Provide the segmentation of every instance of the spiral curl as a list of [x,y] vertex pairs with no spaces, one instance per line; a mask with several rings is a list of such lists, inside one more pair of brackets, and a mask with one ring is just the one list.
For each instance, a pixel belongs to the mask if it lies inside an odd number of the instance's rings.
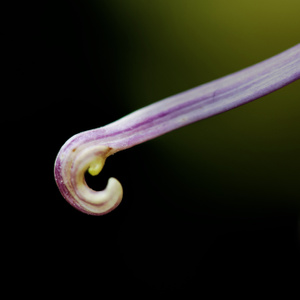
[[92,175],[96,175],[100,173],[105,163],[106,158],[113,152],[111,148],[107,146],[90,143],[75,147],[66,147],[60,151],[56,159],[55,178],[58,186],[62,194],[67,201],[78,210],[91,215],[103,215],[115,209],[121,202],[123,195],[123,190],[119,181],[114,178],[110,178],[105,189],[101,191],[95,191],[88,186],[85,179],[85,172],[88,171]]

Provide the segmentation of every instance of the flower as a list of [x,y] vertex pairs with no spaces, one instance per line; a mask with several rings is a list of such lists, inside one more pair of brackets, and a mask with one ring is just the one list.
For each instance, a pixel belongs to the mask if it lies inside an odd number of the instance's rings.
[[106,158],[112,154],[149,140],[181,127],[226,111],[247,103],[270,93],[300,78],[300,44],[299,44],[273,57],[245,69],[162,100],[138,110],[112,123],[100,128],[82,132],[70,138],[62,147],[57,156],[55,164],[55,180],[62,195],[69,203],[79,210],[88,214],[101,215],[109,212],[118,206],[122,199],[123,193],[122,187],[118,180],[114,178],[109,179],[106,189],[102,191],[95,191],[89,188],[85,180],[84,174],[87,170],[91,175],[97,175],[103,168]]

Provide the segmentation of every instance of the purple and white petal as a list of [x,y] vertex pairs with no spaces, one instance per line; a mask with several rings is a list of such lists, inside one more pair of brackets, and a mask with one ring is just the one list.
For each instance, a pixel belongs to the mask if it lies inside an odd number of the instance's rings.
[[83,132],[71,137],[60,150],[56,159],[54,172],[57,185],[64,198],[73,206],[83,212],[95,215],[101,215],[107,213],[117,207],[121,201],[123,193],[122,185],[114,178],[110,178],[106,190],[97,192],[89,188],[84,179],[84,175],[87,170],[93,175],[97,175],[101,170],[108,156],[122,150],[126,149],[154,138],[176,129],[192,123],[229,110],[264,96],[285,86],[300,78],[300,44],[299,44],[277,55],[257,64],[232,74],[162,100],[138,110],[112,123],[100,128]]

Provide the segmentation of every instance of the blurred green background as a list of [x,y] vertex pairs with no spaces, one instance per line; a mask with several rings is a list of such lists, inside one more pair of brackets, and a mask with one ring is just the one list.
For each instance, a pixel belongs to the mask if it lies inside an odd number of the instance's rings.
[[[247,1],[190,0],[138,1],[134,0],[122,1],[105,1],[91,1],[91,7],[99,11],[99,18],[105,10],[105,19],[110,32],[116,62],[114,66],[119,81],[124,109],[128,113],[153,102],[251,65],[278,53],[300,42],[300,2],[296,0],[281,1],[277,0]],[[177,204],[193,211],[202,209],[204,205],[224,211],[250,211],[286,209],[300,209],[299,183],[300,179],[300,83],[296,82],[279,91],[242,107],[172,132],[149,143],[155,150],[152,157],[158,181],[165,182],[161,189],[173,188],[182,196],[176,198]]]

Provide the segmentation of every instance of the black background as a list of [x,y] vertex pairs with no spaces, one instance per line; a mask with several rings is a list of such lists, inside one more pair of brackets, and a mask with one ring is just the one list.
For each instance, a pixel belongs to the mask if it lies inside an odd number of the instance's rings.
[[6,9],[10,16],[4,26],[7,53],[3,58],[8,67],[5,71],[4,90],[8,93],[2,109],[2,135],[5,142],[5,162],[3,190],[8,190],[8,208],[3,204],[3,248],[8,252],[2,259],[8,261],[9,267],[6,276],[8,282],[20,287],[24,293],[58,294],[62,291],[90,293],[95,291],[100,296],[104,290],[114,295],[126,291],[142,295],[160,291],[193,291],[200,295],[208,289],[213,293],[220,290],[234,292],[237,286],[243,286],[245,291],[257,290],[262,287],[273,291],[284,286],[290,289],[299,285],[299,228],[297,212],[263,212],[259,214],[242,214],[237,211],[224,214],[203,202],[202,212],[185,210],[175,204],[183,197],[201,198],[180,185],[176,175],[176,167],[171,168],[153,145],[148,143],[116,155],[108,160],[105,170],[97,179],[103,188],[108,177],[113,176],[119,179],[125,190],[124,200],[118,208],[110,214],[100,217],[89,216],[75,210],[61,196],[56,186],[53,175],[54,160],[60,148],[69,137],[81,131],[107,124],[130,112],[124,102],[122,91],[123,81],[118,75],[122,46],[126,41],[109,17],[109,11],[103,1],[102,16],[93,13],[93,8],[89,2],[67,1],[53,1],[31,4],[26,3]]

